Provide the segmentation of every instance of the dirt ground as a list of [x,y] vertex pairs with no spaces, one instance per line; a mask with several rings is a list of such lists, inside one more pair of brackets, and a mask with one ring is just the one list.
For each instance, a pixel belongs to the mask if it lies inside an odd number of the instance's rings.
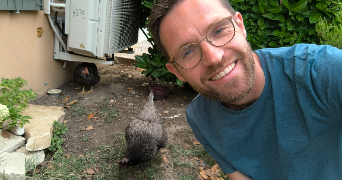
[[[97,64],[98,69],[101,80],[93,89],[94,93],[82,95],[77,94],[82,90],[74,90],[79,85],[75,82],[71,82],[57,88],[63,90],[59,98],[48,94],[39,98],[32,103],[34,104],[52,106],[66,106],[67,102],[76,102],[75,104],[64,108],[66,113],[65,120],[68,130],[64,136],[65,142],[63,145],[63,153],[77,156],[88,151],[94,150],[101,145],[106,144],[113,144],[113,137],[120,133],[124,133],[124,130],[133,117],[137,117],[144,105],[150,92],[149,86],[159,84],[142,74],[140,69],[135,66],[134,62],[121,60],[118,64],[114,64],[113,66]],[[168,144],[174,144],[188,146],[184,141],[184,137],[180,137],[179,132],[184,130],[188,132],[192,132],[186,120],[185,111],[186,107],[193,99],[198,94],[189,87],[168,85],[164,83],[163,85],[169,88],[169,93],[168,98],[161,101],[155,101],[155,105],[161,116],[161,118],[168,133]],[[167,168],[170,166],[165,166],[164,172],[171,174],[172,179],[177,179],[176,177],[182,170],[176,172]],[[200,171],[196,166],[191,173],[199,175]],[[186,141],[196,141],[191,133],[191,138]],[[198,161],[197,166],[204,162],[194,159]],[[178,173],[173,176],[172,173]]]
[[[98,69],[101,79],[99,83],[93,87],[94,93],[79,95],[80,90],[75,90],[79,85],[75,82],[68,83],[60,87],[62,93],[59,98],[52,95],[47,95],[39,98],[33,103],[39,105],[48,105],[65,106],[65,97],[70,102],[77,100],[75,104],[65,109],[66,114],[65,121],[69,130],[65,134],[65,142],[64,146],[68,153],[72,154],[93,149],[102,144],[108,144],[113,143],[111,138],[114,134],[123,133],[125,128],[131,120],[139,114],[145,103],[150,92],[149,86],[157,84],[157,82],[145,77],[133,63],[126,63],[114,64],[113,66],[97,64]],[[170,85],[163,84],[170,89],[167,99],[160,101],[155,101],[155,105],[160,114],[165,127],[169,134],[169,142],[172,143],[173,139],[173,132],[180,129],[190,129],[186,121],[185,112],[186,107],[197,94],[197,93],[190,88],[179,87]],[[93,118],[88,120],[89,114],[94,114]],[[91,130],[84,130],[90,126],[94,128]],[[90,89],[84,90],[89,91]]]

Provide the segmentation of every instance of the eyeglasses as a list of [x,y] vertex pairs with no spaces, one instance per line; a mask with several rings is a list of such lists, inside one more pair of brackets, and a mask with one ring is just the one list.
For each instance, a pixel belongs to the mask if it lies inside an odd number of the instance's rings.
[[234,38],[235,34],[235,27],[232,21],[232,16],[229,17],[225,18],[217,21],[211,25],[207,32],[205,37],[197,42],[198,43],[191,43],[181,47],[169,61],[173,62],[179,66],[181,68],[187,70],[192,68],[196,66],[201,61],[202,57],[202,52],[199,44],[206,38],[207,42],[216,47],[220,47],[225,45],[231,41]]

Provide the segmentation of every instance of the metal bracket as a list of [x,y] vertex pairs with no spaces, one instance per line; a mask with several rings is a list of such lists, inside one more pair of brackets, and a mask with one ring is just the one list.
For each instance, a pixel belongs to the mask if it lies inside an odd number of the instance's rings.
[[36,6],[40,7],[41,10],[45,9],[42,7],[44,7],[43,3],[38,4],[37,2],[36,5]]
[[[16,6],[16,0],[13,1],[14,5],[16,11],[12,13],[16,14],[20,14],[20,13]],[[10,10],[10,12],[11,12],[11,11]]]

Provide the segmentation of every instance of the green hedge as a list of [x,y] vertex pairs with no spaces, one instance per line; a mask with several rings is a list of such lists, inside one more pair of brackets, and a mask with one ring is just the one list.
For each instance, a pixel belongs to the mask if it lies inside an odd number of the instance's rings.
[[328,23],[336,26],[338,22],[336,15],[341,9],[341,0],[299,0],[301,1],[288,0],[230,0],[230,2],[234,8],[242,14],[244,19],[244,23],[247,31],[247,40],[251,43],[252,49],[258,49],[268,47],[273,47],[290,46],[299,43],[311,43],[320,44],[320,38],[315,29],[315,25],[321,18],[325,18]]

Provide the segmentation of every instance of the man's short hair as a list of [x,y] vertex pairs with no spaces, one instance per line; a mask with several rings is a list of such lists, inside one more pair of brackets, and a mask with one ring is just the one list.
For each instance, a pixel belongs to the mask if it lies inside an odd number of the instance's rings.
[[[149,30],[152,35],[157,46],[164,56],[168,59],[170,59],[170,58],[164,46],[161,41],[159,33],[159,28],[162,21],[167,14],[179,3],[184,1],[186,0],[155,0],[154,4],[152,8],[151,13],[148,19],[148,26]],[[236,11],[235,11],[231,5],[230,6],[229,0],[219,0],[223,6],[224,7],[233,15],[234,15]]]

